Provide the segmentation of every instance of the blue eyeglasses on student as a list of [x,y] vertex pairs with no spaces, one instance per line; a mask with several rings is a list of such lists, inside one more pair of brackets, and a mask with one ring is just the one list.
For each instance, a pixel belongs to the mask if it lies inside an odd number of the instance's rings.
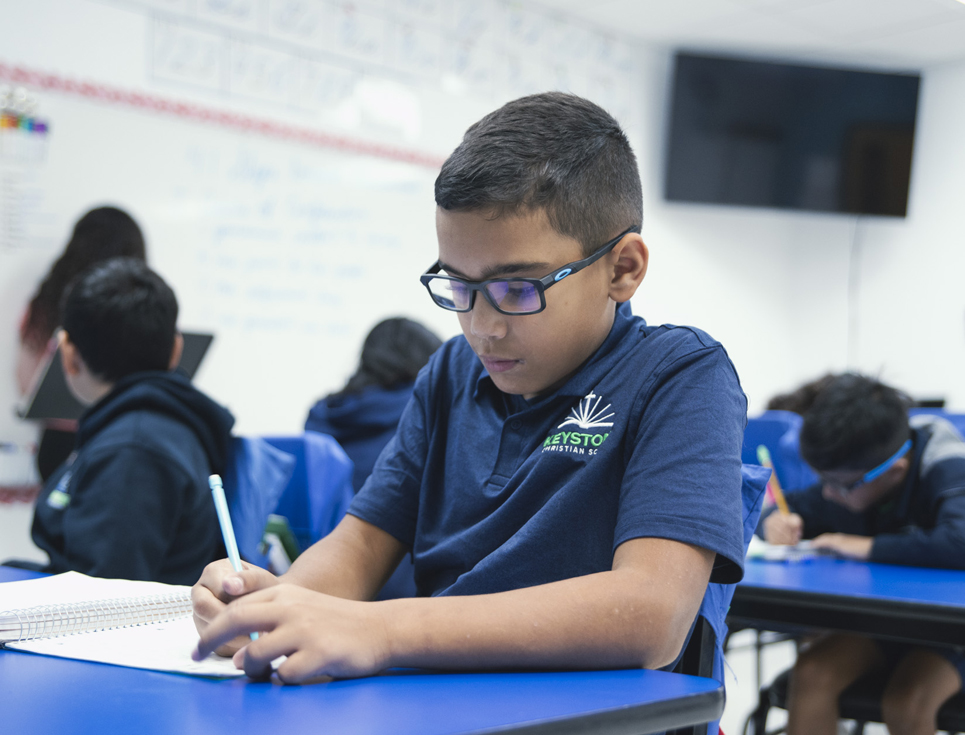
[[457,312],[467,312],[472,310],[476,293],[480,291],[497,312],[508,315],[521,315],[538,313],[546,309],[545,290],[569,276],[587,267],[608,253],[630,232],[640,233],[641,229],[638,225],[629,228],[602,246],[589,257],[564,265],[542,278],[498,278],[475,282],[456,277],[440,275],[441,265],[439,260],[421,276],[420,281],[427,289],[434,302],[442,308]]
[[861,486],[871,482],[885,473],[912,448],[912,440],[908,438],[893,455],[877,466],[869,471],[853,482],[848,484],[844,484],[826,479],[822,477],[822,482],[846,494],[851,492]]

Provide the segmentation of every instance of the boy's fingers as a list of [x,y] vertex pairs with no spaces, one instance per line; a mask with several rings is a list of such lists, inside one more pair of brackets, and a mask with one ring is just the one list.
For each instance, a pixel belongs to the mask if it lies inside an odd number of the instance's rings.
[[240,572],[233,572],[222,579],[222,591],[231,597],[237,597],[257,591],[277,584],[277,578],[265,570],[255,566],[244,563],[244,569]]
[[240,636],[247,635],[253,632],[272,631],[278,623],[278,606],[269,603],[253,602],[245,605],[231,605],[220,615],[210,622],[200,636],[196,649],[192,654],[193,660],[200,661],[212,652]]
[[288,684],[297,684],[318,683],[332,680],[331,676],[317,673],[318,667],[312,663],[311,657],[306,652],[296,651],[288,656],[275,672],[281,682]]
[[199,630],[224,610],[226,606],[225,603],[220,600],[206,587],[199,585],[195,585],[191,591],[192,606],[195,622]]
[[[272,674],[272,661],[282,656],[290,656],[298,650],[298,640],[292,638],[292,635],[283,630],[277,629],[270,633],[260,636],[258,640],[250,643],[237,656],[242,657],[242,666],[249,677],[254,678],[264,678]],[[235,659],[236,666],[239,659]],[[285,683],[291,683],[284,679]]]

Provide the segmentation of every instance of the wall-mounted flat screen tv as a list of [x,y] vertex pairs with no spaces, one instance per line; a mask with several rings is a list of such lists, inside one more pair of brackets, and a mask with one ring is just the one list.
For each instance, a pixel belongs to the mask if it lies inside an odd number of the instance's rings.
[[795,65],[678,53],[676,57],[672,95],[665,187],[667,200],[905,217],[907,207],[920,76]]

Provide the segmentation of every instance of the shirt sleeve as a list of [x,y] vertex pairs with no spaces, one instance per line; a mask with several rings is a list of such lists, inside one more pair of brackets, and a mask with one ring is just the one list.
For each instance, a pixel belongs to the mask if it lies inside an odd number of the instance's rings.
[[411,549],[414,543],[419,506],[419,497],[428,449],[427,418],[430,371],[423,369],[416,382],[412,398],[403,412],[396,433],[379,455],[372,472],[350,505],[348,513],[374,525],[386,532]]
[[746,413],[746,401],[734,370],[722,347],[718,345],[701,348],[675,360],[645,384],[637,400],[640,422],[635,432],[628,432],[628,460],[621,490],[614,546],[636,537],[661,537],[699,546],[717,553],[711,582],[733,583],[741,579],[744,559],[740,456]]
[[937,505],[934,526],[928,529],[912,526],[902,533],[876,534],[869,559],[874,562],[917,566],[965,569],[965,479],[962,475],[962,459],[956,459],[941,463],[931,470],[925,483],[936,483],[939,487],[919,488],[917,495],[935,497]]
[[69,568],[93,576],[139,580],[156,579],[167,552],[176,535],[178,520],[182,514],[186,489],[191,484],[184,472],[161,457],[137,447],[126,447],[92,458],[82,475],[71,478],[74,488],[70,505],[64,512],[64,552]]

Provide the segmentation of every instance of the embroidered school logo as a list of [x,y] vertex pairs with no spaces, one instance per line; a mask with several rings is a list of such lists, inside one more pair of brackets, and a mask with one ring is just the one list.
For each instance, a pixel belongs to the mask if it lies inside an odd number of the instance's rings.
[[580,454],[596,454],[598,449],[607,439],[609,432],[591,431],[613,427],[613,421],[607,421],[615,415],[609,403],[600,408],[603,398],[590,391],[571,411],[569,415],[556,429],[561,429],[572,426],[583,430],[558,431],[547,436],[543,444],[542,452],[564,452]]
[[612,417],[614,412],[606,413],[610,408],[611,404],[607,404],[604,408],[597,410],[599,405],[602,400],[602,396],[597,396],[592,391],[580,401],[577,407],[571,409],[571,415],[556,428],[562,428],[571,424],[575,424],[583,429],[602,427],[612,427],[613,423],[604,420]]

